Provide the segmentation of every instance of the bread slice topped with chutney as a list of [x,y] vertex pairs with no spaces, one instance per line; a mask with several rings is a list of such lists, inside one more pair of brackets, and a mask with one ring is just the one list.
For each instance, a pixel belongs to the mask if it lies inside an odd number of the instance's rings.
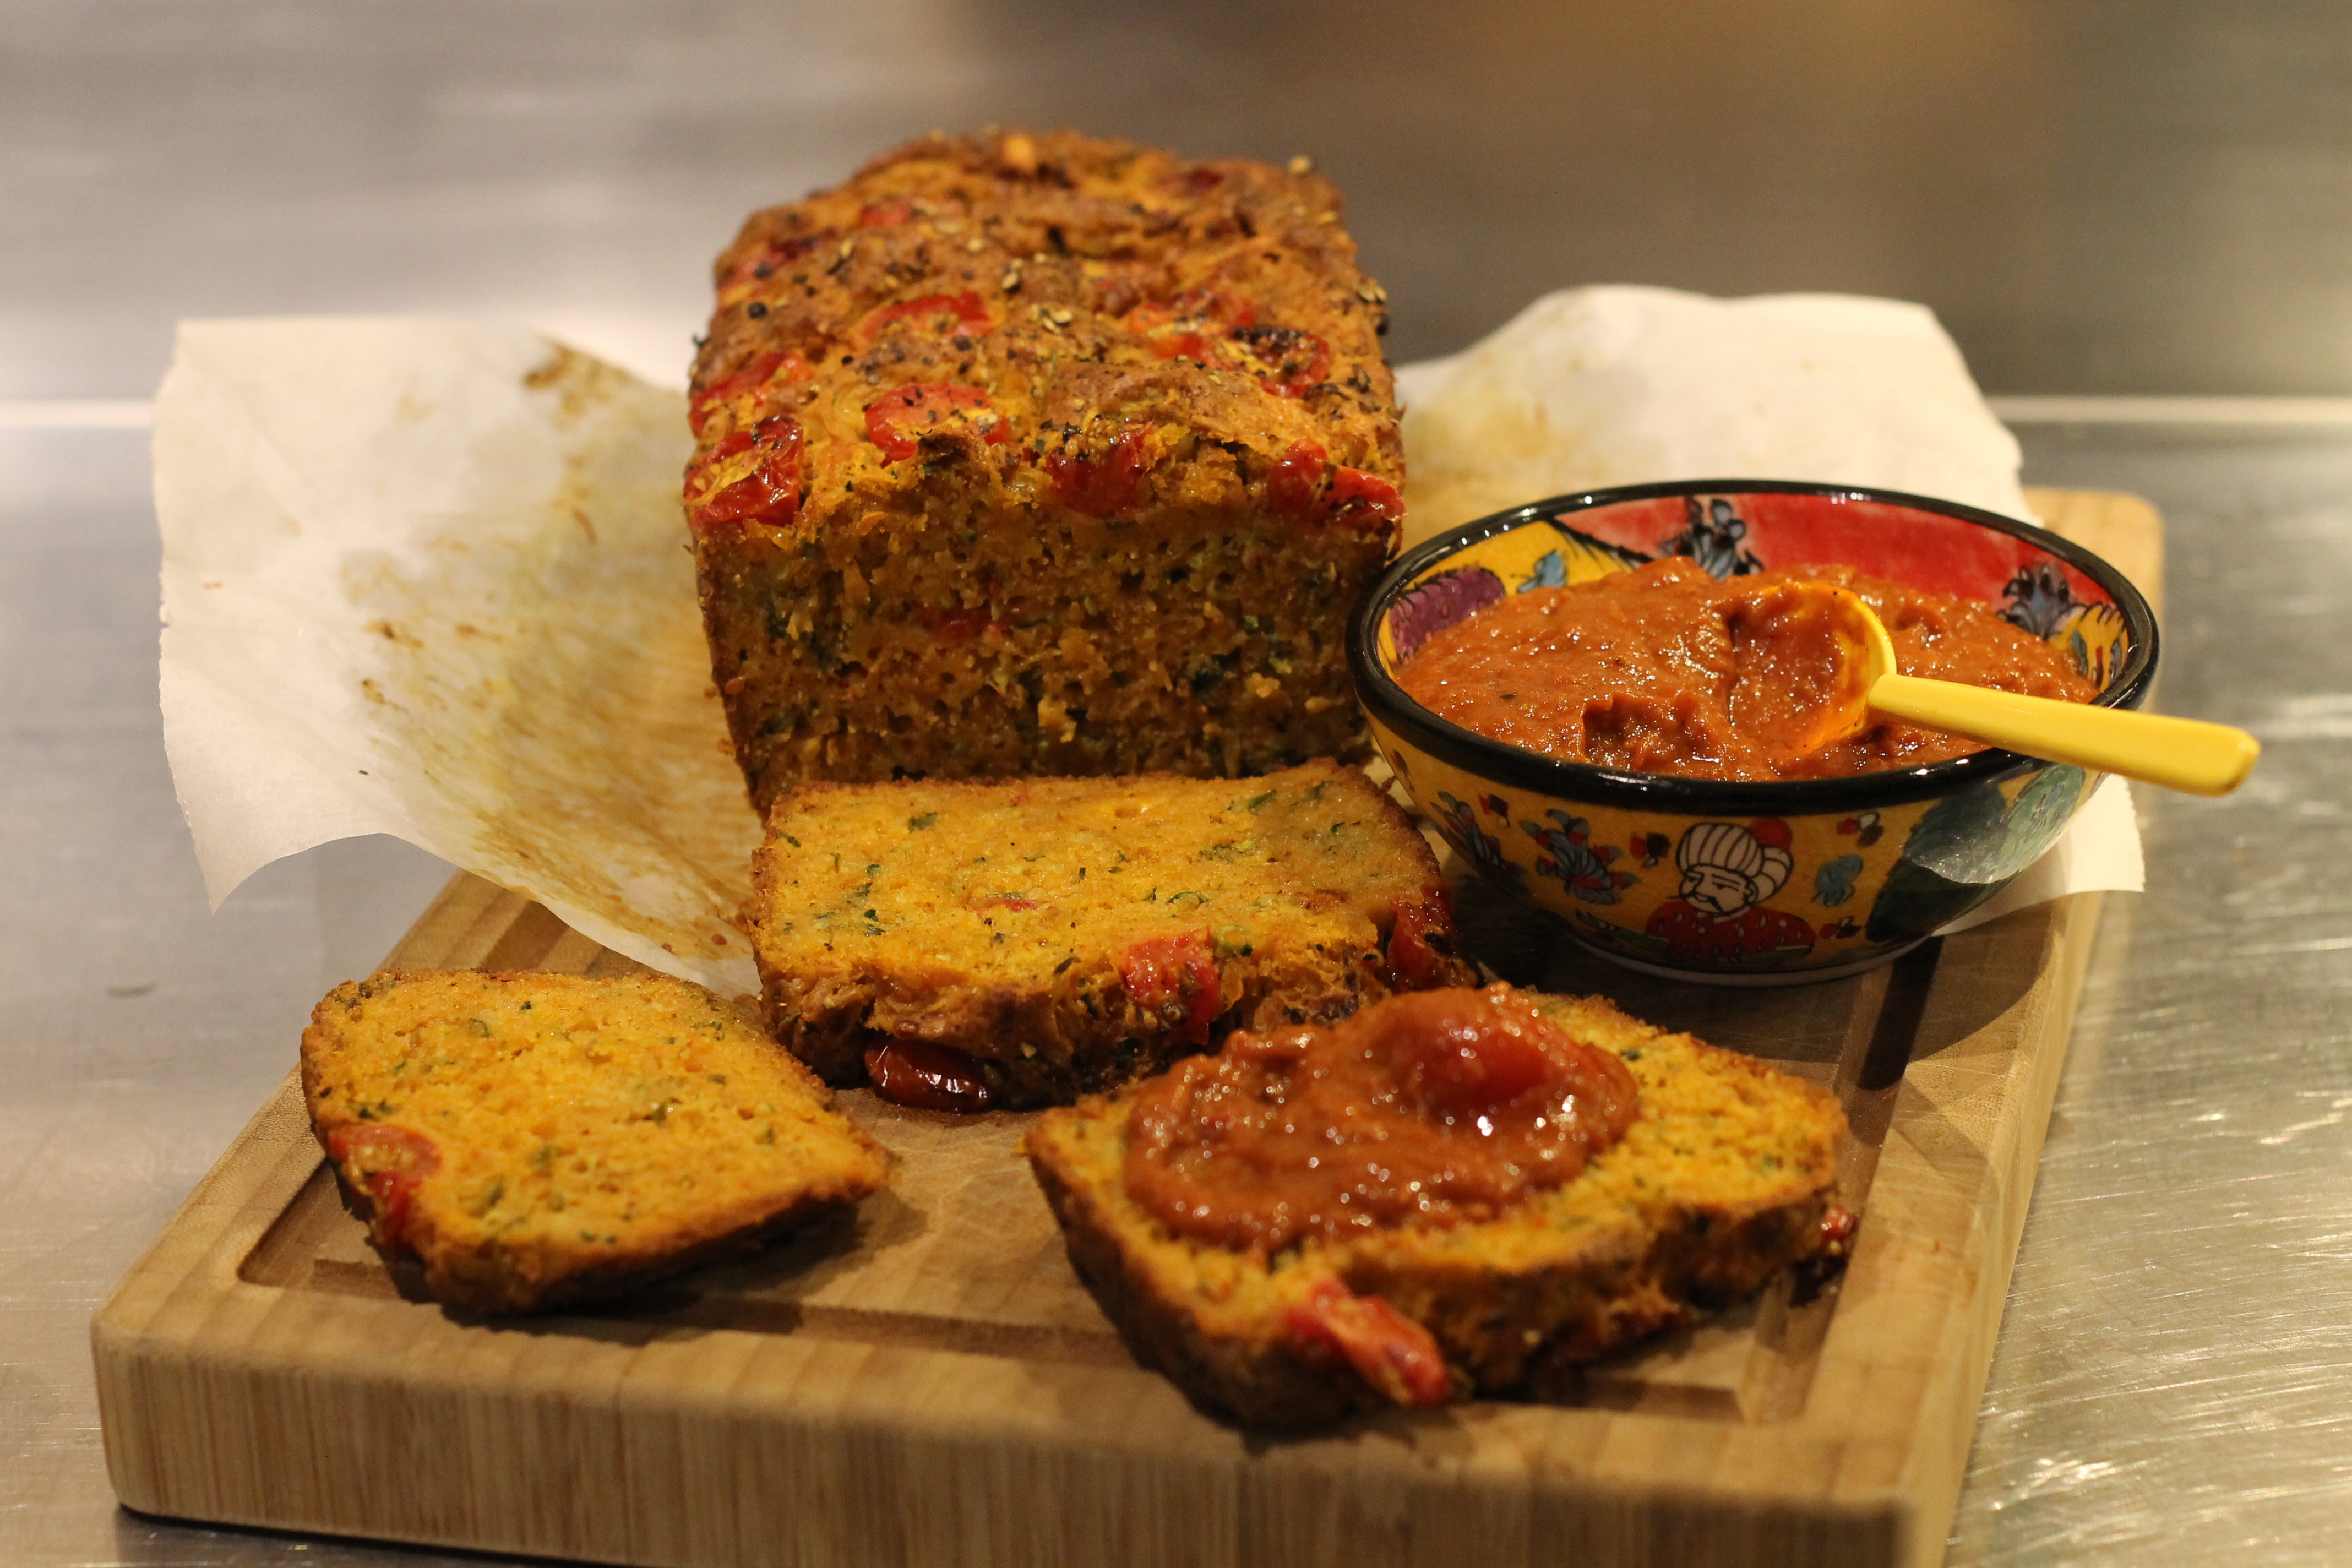
[[704,1260],[746,1251],[776,1234],[878,1191],[888,1173],[884,1150],[832,1107],[829,1091],[734,1006],[698,986],[655,974],[603,980],[545,973],[386,973],[340,986],[319,1004],[301,1042],[301,1078],[315,1131],[345,1186],[365,1211],[378,1247],[421,1259],[426,1289],[440,1301],[485,1313],[525,1312],[604,1297]]
[[1218,1057],[1188,1059],[1162,1077],[1043,1116],[1026,1135],[1026,1156],[1065,1233],[1073,1264],[1139,1360],[1167,1374],[1204,1412],[1255,1427],[1315,1426],[1365,1409],[1559,1390],[1579,1364],[1749,1292],[1790,1264],[1842,1248],[1853,1221],[1832,1199],[1844,1116],[1829,1092],[1742,1056],[1635,1021],[1600,998],[1562,998],[1496,985],[1484,991],[1440,990],[1384,1000],[1334,1026],[1236,1034]]
[[1395,804],[1355,767],[1322,761],[1247,781],[1141,777],[804,784],[777,800],[755,860],[751,924],[770,1026],[789,1049],[835,1085],[871,1079],[883,1098],[943,1110],[1068,1104],[1209,1047],[1234,1028],[1335,1020],[1390,993],[1470,979],[1455,953],[1449,892],[1427,844]]

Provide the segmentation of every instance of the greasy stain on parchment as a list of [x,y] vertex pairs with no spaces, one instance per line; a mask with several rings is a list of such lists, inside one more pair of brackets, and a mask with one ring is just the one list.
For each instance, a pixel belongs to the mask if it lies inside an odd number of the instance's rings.
[[728,991],[755,988],[743,940],[732,921],[749,892],[749,864],[759,836],[711,683],[677,494],[688,440],[682,397],[560,348],[525,379],[530,427],[481,431],[472,458],[485,483],[468,513],[426,530],[422,552],[347,560],[345,587],[375,637],[376,667],[361,673],[381,725],[374,739],[380,766],[428,822],[444,858],[535,898],[578,925],[583,915],[643,939],[637,956]]

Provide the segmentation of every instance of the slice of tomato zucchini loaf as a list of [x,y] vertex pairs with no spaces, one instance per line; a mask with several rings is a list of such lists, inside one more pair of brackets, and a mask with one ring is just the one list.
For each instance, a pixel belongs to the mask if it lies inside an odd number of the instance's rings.
[[1393,546],[1403,472],[1379,288],[1359,272],[1334,187],[1312,173],[1244,161],[1186,162],[1155,150],[1068,132],[922,139],[877,159],[843,186],[754,215],[717,262],[718,309],[693,370],[690,412],[697,443],[684,492],[716,679],[756,807],[795,781],[1170,772],[1199,776],[1251,774],[1366,746],[1343,656],[1344,619]]
[[607,1296],[700,1261],[749,1249],[772,1235],[878,1191],[887,1178],[887,1154],[832,1106],[829,1092],[741,1012],[699,986],[656,975],[603,980],[543,973],[386,973],[340,986],[319,1004],[301,1042],[301,1077],[314,1128],[347,1189],[366,1211],[378,1247],[416,1255],[434,1297],[482,1313],[522,1312]]
[[1064,1230],[1073,1264],[1139,1360],[1169,1375],[1204,1412],[1251,1426],[1305,1427],[1391,1404],[1423,1406],[1478,1393],[1556,1396],[1572,1389],[1577,1365],[1757,1288],[1790,1263],[1842,1248],[1853,1221],[1832,1201],[1844,1118],[1830,1093],[1747,1058],[1637,1022],[1600,998],[1569,999],[1498,987],[1395,996],[1331,1028],[1235,1034],[1219,1056],[1184,1061],[1165,1076],[1043,1116],[1026,1135],[1027,1158]]
[[1238,1026],[1333,1019],[1394,990],[1461,981],[1447,891],[1428,846],[1392,801],[1354,767],[1323,761],[1245,782],[1168,777],[805,784],[777,801],[755,860],[751,926],[769,1022],[778,1038],[832,1083],[873,1079],[886,1098],[947,1110],[1060,1103],[1157,1068]]

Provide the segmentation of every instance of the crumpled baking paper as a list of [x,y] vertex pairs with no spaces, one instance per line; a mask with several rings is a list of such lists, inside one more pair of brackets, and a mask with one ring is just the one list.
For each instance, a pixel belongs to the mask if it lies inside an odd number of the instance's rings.
[[711,682],[677,494],[689,447],[684,398],[518,328],[443,320],[289,320],[184,323],[155,408],[155,485],[163,541],[162,698],[169,760],[214,903],[269,860],[341,837],[386,832],[539,901],[578,931],[626,955],[731,994],[758,987],[735,917],[758,835]]
[[1808,480],[1910,491],[2032,520],[2019,480],[2019,444],[1984,404],[1956,346],[1925,306],[1884,299],[1807,294],[1723,300],[1655,288],[1603,285],[1548,294],[1464,353],[1399,372],[1408,467],[1406,543],[1528,500],[1596,488],[1673,479],[1729,477]]
[[[757,989],[738,915],[758,834],[711,685],[677,495],[689,446],[683,397],[520,328],[465,321],[320,319],[185,322],[155,408],[155,489],[163,542],[162,700],[169,760],[214,905],[268,861],[335,838],[385,832],[536,900],[584,935],[639,961],[730,994]],[[2138,842],[2126,795],[2112,783],[2084,808],[2065,840],[1978,919],[2062,892],[2140,886]]]

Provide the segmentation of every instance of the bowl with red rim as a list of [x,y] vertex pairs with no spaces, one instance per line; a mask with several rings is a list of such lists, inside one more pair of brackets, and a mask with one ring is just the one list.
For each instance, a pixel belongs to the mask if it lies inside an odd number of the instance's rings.
[[2157,624],[2143,596],[2105,560],[2033,524],[1947,501],[1894,492],[1795,482],[1717,479],[1629,487],[1550,498],[1470,522],[1426,542],[1394,562],[1350,619],[1348,655],[1376,744],[1430,822],[1486,880],[1560,920],[1578,942],[1608,960],[1645,972],[1717,984],[1766,984],[1838,977],[1892,959],[1991,898],[2052,846],[2099,779],[2082,769],[1996,749],[1853,776],[1727,782],[1565,761],[1463,728],[1413,700],[1396,675],[1430,638],[1521,593],[1591,581],[1681,556],[1722,581],[1777,567],[1847,565],[1872,578],[1990,605],[2001,618],[2058,648],[2105,706],[2137,708],[2157,667]]

